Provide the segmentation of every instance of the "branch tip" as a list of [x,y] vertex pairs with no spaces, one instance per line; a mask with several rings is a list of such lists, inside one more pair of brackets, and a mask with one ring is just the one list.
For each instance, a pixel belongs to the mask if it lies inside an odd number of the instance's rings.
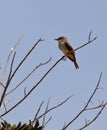
[[44,39],[40,38],[39,41],[44,41]]
[[92,30],[91,30],[88,37],[88,41],[90,41],[92,32]]

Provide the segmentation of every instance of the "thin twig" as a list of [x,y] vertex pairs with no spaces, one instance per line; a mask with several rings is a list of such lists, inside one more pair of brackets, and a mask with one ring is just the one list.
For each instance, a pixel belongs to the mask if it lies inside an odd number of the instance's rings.
[[0,103],[0,108],[2,104],[2,103],[4,99],[5,95],[6,92],[8,87],[9,87],[11,74],[12,74],[12,70],[15,57],[16,51],[13,56],[10,68],[10,70],[7,81],[6,85],[3,92],[1,96]]
[[51,58],[43,63],[41,63],[38,65],[28,74],[27,75],[20,83],[17,84],[19,85],[17,85],[11,90],[7,93],[6,94],[5,96],[9,95],[11,93],[15,90],[23,83],[35,72],[38,68],[47,64],[51,61],[52,58],[50,57]]
[[35,120],[38,120],[36,119],[39,113],[44,102],[45,101],[42,101],[35,115],[33,122],[35,122]]
[[[4,116],[5,115],[9,112],[15,108],[27,98],[33,91],[45,78],[49,73],[49,71],[50,73],[52,69],[62,60],[64,60],[62,59],[66,56],[63,56],[53,64],[51,68],[50,66],[50,68],[42,77],[32,88],[26,95],[25,97],[24,97],[12,107],[6,112],[1,115],[0,117]],[[19,68],[28,56],[35,47],[41,40],[42,42],[41,38],[40,38],[33,47],[27,54],[19,64],[16,68],[11,77],[11,80]],[[83,45],[79,47],[74,50],[75,51],[85,46],[95,40],[97,37],[95,37],[95,38],[91,40]]]
[[98,118],[105,107],[106,107],[107,103],[104,105],[103,104],[101,108],[95,117],[90,121],[87,123],[81,128],[78,130],[82,130],[87,127],[91,124]]
[[99,86],[101,79],[102,75],[102,71],[101,73],[96,86],[94,90],[86,104],[83,108],[72,120],[68,122],[64,128],[61,130],[64,130],[70,126],[81,114],[85,111],[91,101],[97,90]]
[[39,42],[40,44],[41,41],[45,41],[40,38],[34,45],[28,52],[18,65],[12,74],[10,80],[12,80],[12,79],[16,73],[17,71],[21,66],[27,58],[35,48]]
[[[5,106],[10,103],[13,99],[14,98],[10,98],[5,102]],[[3,103],[0,109],[0,110],[4,108],[4,107]]]
[[37,120],[41,118],[46,114],[55,109],[59,107],[69,100],[73,95],[67,98],[59,104],[53,107],[52,107],[42,114],[37,118]]
[[44,125],[45,128],[46,126],[52,118],[51,116]]
[[[3,74],[1,79],[1,83],[2,83],[3,83],[5,76],[8,64],[11,56],[13,52],[16,48],[22,39],[24,35],[22,35],[11,49],[8,55],[4,69]],[[0,88],[1,86],[1,85],[0,83]]]
[[86,111],[91,110],[97,109],[103,106],[104,105],[104,101],[98,105],[94,107],[86,108]]
[[4,101],[3,100],[3,105],[6,112],[7,110],[6,105]]
[[[49,104],[50,102],[50,97],[47,103],[46,110],[45,108],[45,113],[48,111]],[[45,115],[44,113],[43,119],[42,126],[44,126],[46,114]]]
[[26,87],[25,85],[24,92],[24,96],[26,96]]
[[3,83],[0,82],[0,87],[1,85],[4,89],[5,87],[3,84]]
[[88,40],[89,41],[84,44],[73,50],[74,51],[76,51],[80,49],[81,48],[82,48],[91,43],[97,39],[97,37],[96,37],[91,40],[91,37],[92,31],[90,31],[88,39]]
[[92,32],[92,29],[89,34],[88,41],[90,41]]

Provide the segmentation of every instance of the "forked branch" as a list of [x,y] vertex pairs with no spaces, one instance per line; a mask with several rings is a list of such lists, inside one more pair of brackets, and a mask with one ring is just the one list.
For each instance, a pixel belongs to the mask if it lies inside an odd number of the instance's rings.
[[[102,73],[101,71],[101,73],[96,86],[93,92],[89,98],[87,102],[81,111],[70,121],[64,126],[62,130],[66,130],[74,121],[78,119],[80,115],[81,115],[86,111],[87,111],[89,103],[90,104],[92,100],[92,99],[94,96],[99,87],[100,81],[101,81]],[[85,127],[84,125],[81,129],[78,130],[81,130],[86,127],[88,126],[96,120],[100,114],[107,104],[107,103],[100,105],[100,107],[98,108],[97,106],[96,109],[98,109],[101,108],[98,113],[93,119],[93,120],[86,124],[85,123]]]

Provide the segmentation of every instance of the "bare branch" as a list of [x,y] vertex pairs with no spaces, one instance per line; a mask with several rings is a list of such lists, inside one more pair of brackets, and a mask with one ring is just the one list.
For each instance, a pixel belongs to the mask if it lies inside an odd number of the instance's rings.
[[[5,76],[8,64],[11,56],[13,52],[16,48],[22,39],[23,37],[23,35],[22,35],[11,49],[9,54],[8,55],[4,69],[3,74],[1,79],[1,83],[2,83],[3,83]],[[1,85],[0,83],[0,87]]]
[[12,80],[12,79],[16,73],[17,71],[21,66],[27,58],[35,48],[39,42],[43,41],[44,40],[40,38],[34,45],[28,52],[18,65],[12,74],[10,80]]
[[[49,105],[50,101],[50,97],[49,100],[48,100],[45,112],[46,113],[48,110]],[[42,126],[44,126],[46,114],[45,115],[44,113],[43,119]]]
[[85,106],[85,110],[91,101],[96,92],[99,87],[100,81],[101,81],[102,73],[102,71],[100,75],[100,76],[95,89],[87,102]]
[[0,103],[0,108],[1,106],[5,96],[5,94],[10,83],[10,79],[12,71],[14,61],[16,52],[15,52],[13,56],[10,68],[10,70],[7,81],[6,85],[3,92],[1,96]]
[[26,96],[26,87],[25,85],[24,92],[24,96]]
[[72,120],[68,122],[64,128],[61,130],[64,130],[70,126],[81,114],[85,111],[91,101],[97,90],[99,86],[101,79],[102,75],[102,71],[101,73],[96,86],[94,90],[89,99],[84,107]]
[[97,37],[94,37],[91,41],[91,37],[92,31],[90,31],[88,39],[88,42],[73,50],[75,51],[80,50],[78,49],[82,48],[91,43],[97,39]]
[[[61,57],[57,62],[56,60],[56,63],[51,67],[50,68],[42,77],[36,84],[37,85],[34,85],[30,91],[25,95],[27,96],[25,96],[18,102],[6,112],[1,115],[0,116],[1,117],[5,115],[11,111],[15,108],[27,98],[33,91],[45,78],[54,67],[65,57]],[[11,80],[14,75],[18,69],[24,61],[25,59],[24,57],[24,60],[21,61],[18,66],[13,73],[10,80]],[[40,43],[41,39],[40,38],[36,44],[37,45],[39,41]],[[27,58],[26,55],[25,57]]]
[[5,109],[6,112],[7,110],[6,105],[4,101],[3,100],[3,105]]
[[42,101],[35,115],[35,117],[33,121],[34,123],[39,113],[44,102],[45,101]]
[[[5,106],[10,103],[13,99],[14,98],[9,98],[5,103],[4,101]],[[4,108],[4,107],[3,103],[0,109],[0,110]]]
[[92,40],[91,39],[92,29],[89,34],[88,41]]
[[102,106],[101,108],[95,117],[90,121],[88,122],[81,128],[78,130],[82,130],[87,127],[95,121],[100,115],[103,110],[107,104],[107,103],[103,105]]
[[[49,68],[49,69],[42,77],[32,88],[27,94],[26,92],[26,95],[18,102],[5,113],[0,116],[3,116],[15,108],[29,96],[33,91],[46,77],[52,70],[65,56],[63,56],[53,64],[52,67]],[[12,74],[10,80],[11,81],[14,76],[19,68],[20,68],[23,63],[32,51],[35,47],[40,41],[44,41],[40,38],[30,50],[26,55],[21,61]],[[75,51],[85,46],[95,40],[97,37],[95,37],[95,38],[89,41],[85,44],[79,47],[74,50]]]
[[104,101],[101,101],[103,102],[98,105],[94,107],[86,108],[86,112],[88,110],[92,110],[97,109],[103,106],[104,105]]
[[0,87],[1,85],[4,89],[5,87],[3,84],[3,83],[0,82]]
[[44,125],[45,128],[46,126],[52,118],[51,116]]
[[23,39],[24,35],[23,33],[22,35],[15,44],[11,49],[11,51],[15,51],[16,48],[19,44],[22,39]]
[[73,95],[69,97],[64,100],[64,101],[57,105],[49,109],[38,117],[36,120],[40,119],[41,118],[48,113],[53,110],[59,107],[69,100]]
[[7,93],[6,94],[5,96],[9,95],[11,93],[15,90],[23,83],[35,72],[38,68],[47,64],[51,61],[52,58],[50,57],[51,58],[43,63],[41,63],[38,65],[28,74],[27,75],[20,83],[17,84],[19,85],[17,85],[11,90]]

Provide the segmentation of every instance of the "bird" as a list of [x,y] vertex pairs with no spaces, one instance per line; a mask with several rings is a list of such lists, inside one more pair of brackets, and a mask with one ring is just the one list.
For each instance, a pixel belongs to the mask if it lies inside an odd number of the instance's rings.
[[65,56],[69,58],[74,64],[76,69],[79,69],[78,63],[77,63],[75,55],[75,52],[73,48],[70,44],[69,40],[64,36],[62,36],[54,40],[58,41],[58,45],[59,49],[63,52]]

